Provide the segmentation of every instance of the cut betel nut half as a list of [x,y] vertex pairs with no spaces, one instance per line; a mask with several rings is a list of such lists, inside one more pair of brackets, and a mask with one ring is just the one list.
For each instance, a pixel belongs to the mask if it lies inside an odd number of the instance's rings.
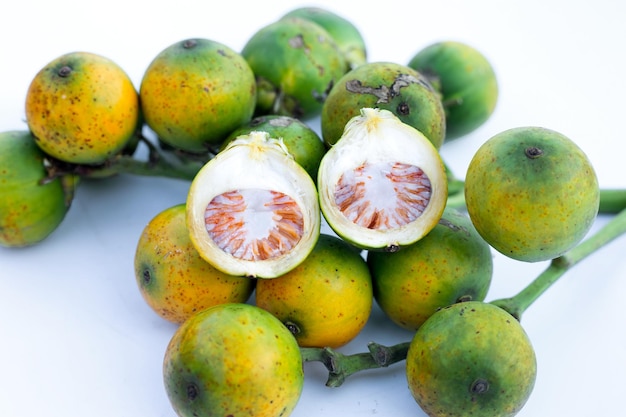
[[304,260],[314,247],[319,236],[321,219],[316,187],[307,172],[293,159],[280,139],[271,138],[267,132],[254,131],[235,139],[202,168],[191,183],[187,201],[187,222],[192,242],[202,257],[216,268],[231,275],[265,278],[274,278],[287,272]]
[[447,181],[444,165],[438,151],[422,133],[401,121],[390,111],[374,108],[362,108],[359,114],[348,122],[341,137],[324,156],[319,167],[318,184],[321,210],[330,227],[341,237],[361,248],[393,251],[419,240],[435,227],[441,217],[447,201]]

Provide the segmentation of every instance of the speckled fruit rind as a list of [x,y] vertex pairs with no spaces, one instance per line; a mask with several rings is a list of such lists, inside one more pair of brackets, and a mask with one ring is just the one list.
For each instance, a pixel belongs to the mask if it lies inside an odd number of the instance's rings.
[[352,117],[357,116],[362,108],[379,108],[391,111],[403,122],[415,128],[427,137],[436,148],[440,148],[445,138],[445,112],[438,94],[425,77],[410,67],[391,62],[371,62],[360,66],[345,74],[332,88],[323,106],[321,114],[321,129],[322,137],[327,146],[332,146],[341,137],[346,124]]
[[48,175],[43,162],[46,156],[36,144],[35,139],[29,131],[7,131],[0,134],[0,245],[7,247],[21,247],[36,244],[48,237],[62,222],[70,206],[73,196],[73,187],[76,183],[72,181],[72,177],[60,178],[44,181]]
[[439,309],[460,301],[483,301],[491,283],[493,268],[491,249],[477,232],[466,214],[451,208],[446,208],[440,221],[428,234],[417,242],[393,253],[374,251],[367,252],[367,262],[371,271],[374,289],[374,296],[379,306],[392,321],[405,329],[416,330],[429,317]]
[[231,133],[222,144],[221,149],[224,149],[227,145],[231,141],[242,135],[246,135],[253,131],[264,131],[269,133],[270,137],[282,139],[285,146],[296,162],[306,170],[315,182],[317,179],[317,173],[321,159],[325,153],[326,149],[319,135],[310,127],[300,120],[289,116],[272,115],[254,117],[250,122],[240,127]]
[[417,331],[407,352],[406,371],[409,389],[418,404],[429,417],[465,417],[473,416],[510,417],[516,415],[525,404],[534,387],[537,369],[535,352],[526,333],[518,321],[507,312],[497,306],[476,301],[455,304],[440,310],[429,318]]
[[319,25],[311,21],[294,17],[281,19],[263,27],[253,34],[245,45],[241,53],[248,62],[257,78],[258,92],[256,115],[275,114],[285,115],[301,119],[307,119],[319,115],[326,96],[331,88],[346,71],[346,64],[342,54],[331,35]]
[[56,58],[39,71],[31,82],[27,91],[25,109],[26,120],[30,130],[37,139],[37,145],[49,155],[62,161],[78,164],[100,164],[122,151],[133,137],[140,123],[140,115],[138,94],[128,75],[115,63],[107,58],[89,52],[72,52]]
[[209,307],[219,304],[237,302],[246,302],[254,291],[255,281],[245,277],[232,276],[219,271],[202,259],[191,242],[186,224],[186,213],[184,203],[166,209],[157,214],[145,227],[137,244],[134,260],[134,268],[137,285],[144,300],[162,318],[175,323],[181,323],[197,312]]
[[288,417],[295,407],[301,395],[304,377],[301,354],[295,338],[279,320],[263,309],[247,304],[232,303],[215,306],[197,313],[179,327],[168,344],[164,358],[163,373],[166,392],[171,403],[178,416],[183,417],[201,416],[212,417],[237,416],[272,417]]
[[464,43],[452,41],[444,41],[432,44],[419,51],[409,62],[408,66],[418,71],[430,80],[432,85],[441,93],[441,98],[446,114],[446,140],[454,139],[472,132],[484,123],[492,115],[497,103],[499,91],[497,79],[493,67],[484,55],[476,49]]
[[561,255],[582,240],[593,224],[599,209],[599,185],[593,166],[583,151],[572,141],[560,133],[540,127],[518,127],[501,132],[490,139],[480,147],[470,162],[465,178],[465,195],[468,213],[477,230],[486,241],[502,254],[517,260],[533,262],[553,259]]
[[294,334],[300,346],[311,347],[328,347],[335,348],[345,345],[356,337],[365,325],[370,315],[373,302],[371,278],[367,265],[358,250],[346,242],[332,235],[321,234],[315,247],[304,262],[288,273],[273,280],[261,280],[257,283],[256,296],[256,305],[270,312],[284,323]]
[[146,70],[141,81],[140,92],[141,105],[146,123],[158,136],[161,141],[175,148],[195,153],[202,153],[221,143],[230,132],[239,126],[251,120],[256,102],[256,84],[252,70],[242,56],[224,44],[209,39],[195,38],[180,41],[168,46],[155,57]]
[[299,7],[288,12],[284,17],[298,17],[306,19],[318,24],[324,28],[334,39],[344,56],[349,69],[366,63],[367,53],[365,42],[358,28],[351,22],[345,18],[329,10],[318,7]]

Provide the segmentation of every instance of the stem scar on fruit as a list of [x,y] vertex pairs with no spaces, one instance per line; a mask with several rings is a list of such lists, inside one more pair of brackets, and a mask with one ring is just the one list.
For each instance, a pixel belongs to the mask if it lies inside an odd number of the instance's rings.
[[469,388],[470,392],[474,393],[475,394],[482,394],[486,393],[489,389],[489,383],[486,379],[478,378],[473,382]]
[[68,77],[71,73],[73,71],[71,67],[66,65],[61,67],[58,72],[58,75],[63,78]]
[[535,159],[540,157],[544,154],[543,150],[537,147],[529,147],[525,149],[525,155],[530,159]]

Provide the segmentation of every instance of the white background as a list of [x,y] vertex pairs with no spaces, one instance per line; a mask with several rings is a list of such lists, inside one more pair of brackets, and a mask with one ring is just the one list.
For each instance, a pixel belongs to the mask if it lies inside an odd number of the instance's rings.
[[[616,0],[576,1],[461,1],[361,2],[333,0],[304,3],[289,1],[120,1],[22,0],[2,3],[0,15],[0,130],[24,129],[24,97],[31,79],[40,68],[61,54],[77,50],[95,52],[113,59],[128,72],[137,86],[150,60],[166,46],[188,37],[205,37],[239,50],[254,32],[296,6],[313,4],[326,7],[352,20],[365,36],[371,61],[391,61],[404,64],[421,48],[434,41],[453,39],[464,41],[483,51],[494,65],[500,81],[500,101],[492,118],[476,132],[442,147],[442,156],[462,178],[472,154],[489,137],[508,128],[526,125],[544,126],[568,135],[585,150],[595,166],[602,187],[626,187],[626,176],[623,162],[626,54],[626,3]],[[153,314],[140,297],[133,273],[134,248],[144,226],[157,212],[185,200],[188,182],[123,175],[106,181],[85,181],[64,223],[42,244],[25,249],[0,249],[0,415],[9,417],[68,416],[174,417],[163,388],[161,366],[164,349],[176,327]],[[622,414],[626,367],[626,277],[625,238],[620,238],[570,271],[525,313],[522,322],[534,345],[538,359],[538,376],[534,392],[519,416],[593,416]],[[305,390],[293,416],[423,416],[406,387],[403,364],[351,377],[341,388],[326,388],[324,371],[319,364],[307,364]],[[495,253],[495,276],[488,300],[513,295],[546,267],[546,263],[528,264],[508,260]],[[376,308],[365,331],[342,352],[363,351],[370,339],[386,344],[410,339],[410,333],[395,328]],[[608,219],[601,216],[597,227]],[[318,130],[318,119],[311,123]]]

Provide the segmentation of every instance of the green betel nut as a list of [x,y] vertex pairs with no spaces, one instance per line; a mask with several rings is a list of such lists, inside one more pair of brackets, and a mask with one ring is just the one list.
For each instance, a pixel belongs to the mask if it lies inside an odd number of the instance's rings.
[[320,162],[326,151],[326,149],[319,135],[309,126],[295,117],[276,115],[265,115],[256,117],[246,124],[241,126],[230,134],[219,149],[222,150],[233,140],[240,136],[249,134],[254,131],[263,131],[268,133],[272,138],[280,138],[291,155],[298,164],[304,168],[315,182],[317,178],[317,174]]
[[416,401],[429,417],[468,417],[472,416],[511,417],[517,414],[527,401],[534,387],[537,369],[535,352],[526,333],[518,321],[506,311],[492,304],[476,301],[458,303],[440,310],[428,319],[416,333],[407,352],[406,372],[409,388]]
[[35,139],[29,131],[10,131],[0,133],[0,198],[0,245],[10,247],[28,246],[42,241],[58,227],[66,215],[72,200],[75,181],[74,176],[57,178],[48,180],[44,162],[45,155],[36,144]]
[[538,127],[519,127],[502,132],[491,138],[479,148],[469,165],[465,182],[465,195],[468,212],[473,223],[483,238],[501,253],[514,259],[532,262],[552,259],[561,255],[581,241],[591,227],[598,213],[600,193],[597,177],[591,163],[585,154],[574,142],[558,132]]
[[473,131],[486,122],[496,108],[499,92],[499,88],[494,69],[485,56],[478,50],[464,43],[452,41],[446,41],[433,44],[421,50],[409,61],[408,66],[422,73],[440,93],[446,116],[446,140],[456,139]]
[[378,304],[388,317],[399,326],[411,330],[416,330],[433,314],[439,309],[461,301],[483,301],[491,284],[493,269],[491,248],[476,231],[467,215],[455,209],[446,208],[438,224],[422,239],[394,253],[379,251],[368,251],[367,262],[371,270],[375,297]]
[[322,109],[321,120],[321,130],[323,139],[327,146],[333,146],[342,135],[348,120],[359,115],[361,108],[377,108],[390,111],[403,122],[420,131],[437,148],[441,148],[445,135],[445,113],[439,95],[424,76],[413,69],[406,66],[390,62],[375,62],[362,65],[345,74],[331,90]]
[[367,53],[365,41],[357,27],[351,22],[345,18],[329,10],[318,7],[300,7],[290,11],[283,17],[297,17],[312,21],[325,29],[332,36],[345,58],[348,69],[353,68],[366,63]]
[[346,71],[345,59],[331,35],[322,27],[311,21],[294,17],[286,17],[260,29],[248,41],[241,52],[254,72],[258,87],[256,115],[277,114],[306,119],[319,115],[323,104],[330,89]]

